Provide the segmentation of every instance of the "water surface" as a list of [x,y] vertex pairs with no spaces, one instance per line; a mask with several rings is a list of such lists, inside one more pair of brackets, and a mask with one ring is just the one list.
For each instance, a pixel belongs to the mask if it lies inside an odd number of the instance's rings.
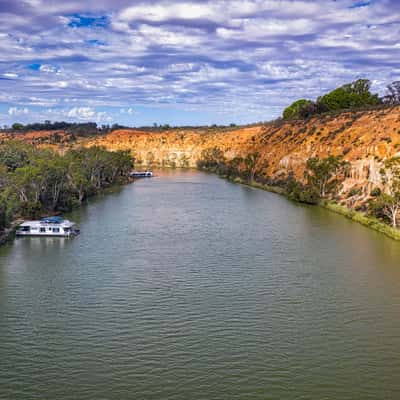
[[214,176],[195,172],[162,172],[154,179],[142,180],[92,202],[69,216],[80,223],[82,234],[76,239],[24,238],[0,249],[0,399],[161,399],[187,400],[211,399],[399,399],[400,393],[400,244],[321,208],[297,205],[277,195],[229,183]]

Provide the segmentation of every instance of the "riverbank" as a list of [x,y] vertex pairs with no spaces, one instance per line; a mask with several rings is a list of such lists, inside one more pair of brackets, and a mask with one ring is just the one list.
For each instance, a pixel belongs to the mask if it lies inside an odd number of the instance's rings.
[[[330,211],[341,215],[353,221],[387,236],[397,241],[400,241],[400,230],[392,227],[380,221],[361,212],[349,209],[331,201],[321,200],[317,205]],[[229,181],[243,185],[275,193],[287,197],[287,195],[284,189],[279,187],[259,183],[246,181],[240,178],[236,178],[232,179],[228,179]]]
[[[87,198],[82,202],[73,206],[67,213],[71,212],[78,209],[84,205],[102,196],[113,193],[125,186],[134,183],[136,179],[129,178],[126,182],[112,185],[112,186],[104,188],[99,192]],[[4,230],[0,233],[0,247],[14,240],[15,238],[15,233],[19,225],[24,222],[24,219],[20,217],[12,222],[9,227]],[[62,213],[50,212],[44,212],[39,215],[36,219],[40,219],[49,216],[57,216]]]
[[0,233],[0,246],[4,245],[9,242],[13,240],[15,236],[15,233],[17,225],[11,227],[6,229]]
[[349,209],[336,203],[327,201],[321,201],[319,205],[324,208],[331,211],[344,216],[349,219],[362,225],[372,229],[381,233],[395,240],[400,241],[400,230],[392,227],[388,225],[381,222],[375,218],[367,216],[364,213]]

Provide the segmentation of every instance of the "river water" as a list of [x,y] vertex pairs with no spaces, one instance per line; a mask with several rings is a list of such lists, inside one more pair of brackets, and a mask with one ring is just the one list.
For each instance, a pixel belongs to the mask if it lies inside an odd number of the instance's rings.
[[170,171],[158,173],[158,177],[140,181],[97,199],[69,216],[80,224],[82,234],[74,239],[21,238],[0,249],[0,399],[141,399],[179,400],[216,399],[400,399],[400,244],[323,209],[295,204],[278,195],[230,183],[213,176],[197,172]]

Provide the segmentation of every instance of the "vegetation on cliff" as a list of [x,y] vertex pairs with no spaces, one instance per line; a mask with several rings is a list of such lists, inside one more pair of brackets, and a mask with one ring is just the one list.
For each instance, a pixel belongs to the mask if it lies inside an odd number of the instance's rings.
[[[281,187],[280,193],[285,193],[291,200],[309,204],[318,204],[322,202],[325,206],[335,199],[342,187],[343,183],[349,172],[350,164],[340,156],[329,156],[324,158],[314,157],[308,159],[304,173],[304,181],[296,180],[293,174],[289,173],[287,177],[280,180],[276,180],[266,177],[263,173],[264,165],[259,163],[261,159],[258,153],[249,153],[245,158],[238,157],[228,160],[220,149],[214,148],[205,149],[202,153],[202,157],[197,164],[199,169],[216,173],[228,179],[256,186],[275,187]],[[377,227],[384,223],[389,224],[396,229],[398,225],[398,216],[400,209],[400,158],[392,158],[385,163],[385,167],[380,171],[390,191],[386,194],[376,187],[371,193],[372,199],[365,210],[363,224]],[[361,220],[361,214],[357,213],[357,218]],[[356,212],[353,209],[352,220]],[[382,227],[380,231],[386,232]]]
[[283,119],[302,119],[307,118],[313,115],[322,113],[361,109],[382,104],[394,105],[400,103],[400,82],[394,82],[388,86],[386,95],[382,98],[375,94],[371,93],[371,81],[364,79],[360,79],[341,86],[328,93],[321,96],[315,101],[305,99],[297,100],[289,106],[283,111]]
[[400,158],[396,157],[390,159],[385,162],[385,166],[381,170],[382,178],[388,189],[387,193],[379,193],[375,200],[370,202],[370,210],[378,217],[384,220],[387,220],[395,229],[397,226],[398,216],[400,209]]
[[229,160],[225,156],[223,152],[217,147],[212,148],[208,148],[202,151],[200,159],[197,162],[197,167],[201,170],[213,172],[230,179],[240,178],[247,182],[253,182],[257,176],[260,179],[261,170],[266,167],[266,162],[263,162],[259,152],[250,152],[244,157],[237,156]]
[[0,147],[0,231],[7,227],[12,220],[18,217],[31,218],[37,217],[45,213],[64,212],[79,204],[86,198],[94,195],[109,186],[127,181],[133,165],[132,156],[126,151],[111,152],[101,147],[79,148],[67,151],[63,156],[49,149],[42,149],[32,145],[14,141],[10,141]]

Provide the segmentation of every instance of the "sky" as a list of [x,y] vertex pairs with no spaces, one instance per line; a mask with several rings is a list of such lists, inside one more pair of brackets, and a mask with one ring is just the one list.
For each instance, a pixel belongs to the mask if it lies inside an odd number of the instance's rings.
[[61,120],[79,122],[92,121],[102,124],[118,123],[131,126],[161,124],[180,125],[243,124],[274,119],[280,115],[284,107],[299,98],[314,98],[338,86],[359,78],[371,79],[373,91],[383,93],[387,84],[400,78],[400,0],[318,0],[214,0],[206,1],[155,0],[146,2],[122,0],[0,0],[0,125]]

